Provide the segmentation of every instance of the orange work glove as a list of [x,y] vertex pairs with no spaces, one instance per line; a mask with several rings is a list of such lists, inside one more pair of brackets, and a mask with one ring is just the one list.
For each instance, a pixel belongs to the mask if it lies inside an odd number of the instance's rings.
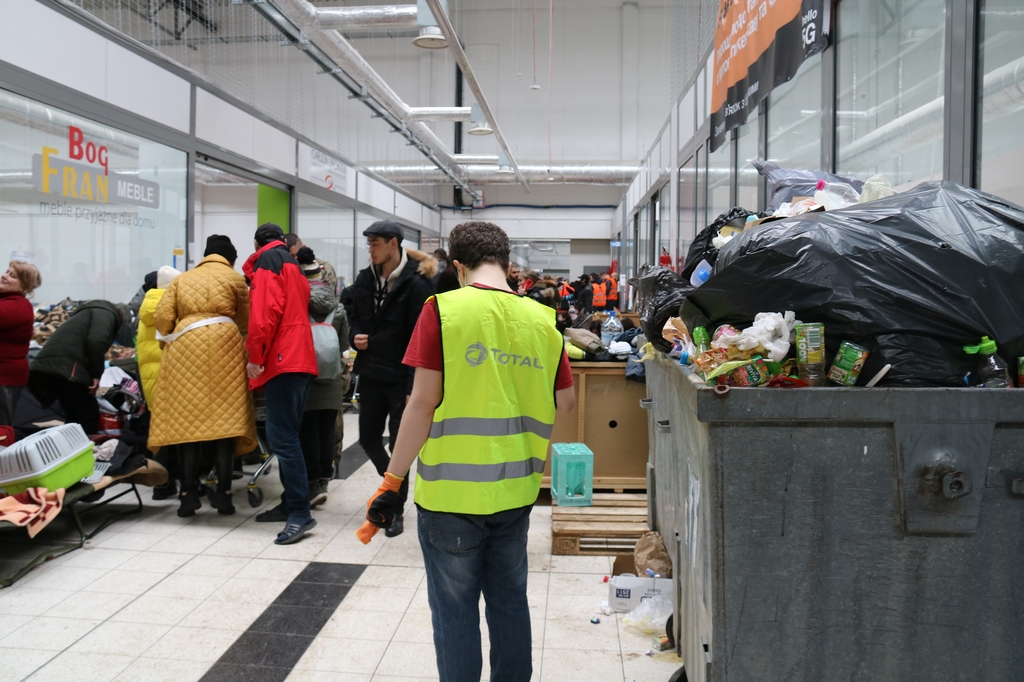
[[390,525],[399,509],[398,492],[404,479],[387,472],[384,476],[382,483],[367,504],[366,522],[356,531],[357,538],[364,544],[368,544],[377,531]]

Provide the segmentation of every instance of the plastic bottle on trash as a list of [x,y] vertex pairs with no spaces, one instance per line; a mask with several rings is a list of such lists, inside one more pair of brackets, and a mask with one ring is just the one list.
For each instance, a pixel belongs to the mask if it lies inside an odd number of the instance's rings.
[[623,332],[623,327],[621,323],[617,318],[614,310],[610,310],[607,318],[601,327],[601,342],[608,349],[614,338]]
[[838,182],[826,182],[823,178],[817,182],[814,200],[823,206],[826,211],[845,207],[858,203],[861,195],[849,184]]
[[690,282],[694,287],[699,287],[709,279],[712,272],[713,266],[706,261],[706,259],[702,259],[691,275]]
[[710,338],[707,331],[704,327],[696,327],[693,331],[693,342],[696,348],[697,355],[710,350]]
[[1008,366],[997,354],[997,344],[987,336],[983,336],[980,343],[976,346],[964,346],[964,352],[971,355],[980,355],[978,370],[976,376],[976,386],[980,388],[1012,388],[1013,384],[1009,373]]

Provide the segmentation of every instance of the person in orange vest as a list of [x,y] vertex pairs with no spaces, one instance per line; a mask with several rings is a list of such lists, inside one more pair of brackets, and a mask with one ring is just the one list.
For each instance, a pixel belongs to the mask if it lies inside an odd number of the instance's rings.
[[559,284],[558,291],[561,303],[560,308],[568,310],[575,293],[575,289],[570,285],[568,281],[563,278],[559,278]]
[[610,272],[602,274],[602,278],[606,287],[606,296],[607,300],[605,310],[612,310],[618,307],[619,292],[618,291],[618,283],[615,277],[614,278]]
[[593,299],[592,306],[595,311],[604,310],[607,303],[607,284],[602,280],[601,275],[594,273],[591,277],[593,293]]

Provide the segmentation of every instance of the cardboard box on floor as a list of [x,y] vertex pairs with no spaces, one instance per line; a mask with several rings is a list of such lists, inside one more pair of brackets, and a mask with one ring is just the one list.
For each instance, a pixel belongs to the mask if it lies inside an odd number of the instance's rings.
[[639,577],[635,575],[635,564],[633,554],[627,555],[618,555],[613,565],[613,574],[609,581],[609,591],[608,600],[609,608],[618,612],[629,612],[638,606],[643,599],[662,595],[673,603],[673,580],[669,578],[659,578]]

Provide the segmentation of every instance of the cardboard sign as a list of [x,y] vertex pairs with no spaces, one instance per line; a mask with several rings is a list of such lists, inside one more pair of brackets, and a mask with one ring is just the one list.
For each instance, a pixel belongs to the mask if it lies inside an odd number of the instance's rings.
[[745,123],[750,113],[775,87],[792,79],[805,59],[823,50],[828,44],[831,4],[828,0],[721,0],[716,26],[711,108],[712,151],[718,149],[726,140],[729,131]]

